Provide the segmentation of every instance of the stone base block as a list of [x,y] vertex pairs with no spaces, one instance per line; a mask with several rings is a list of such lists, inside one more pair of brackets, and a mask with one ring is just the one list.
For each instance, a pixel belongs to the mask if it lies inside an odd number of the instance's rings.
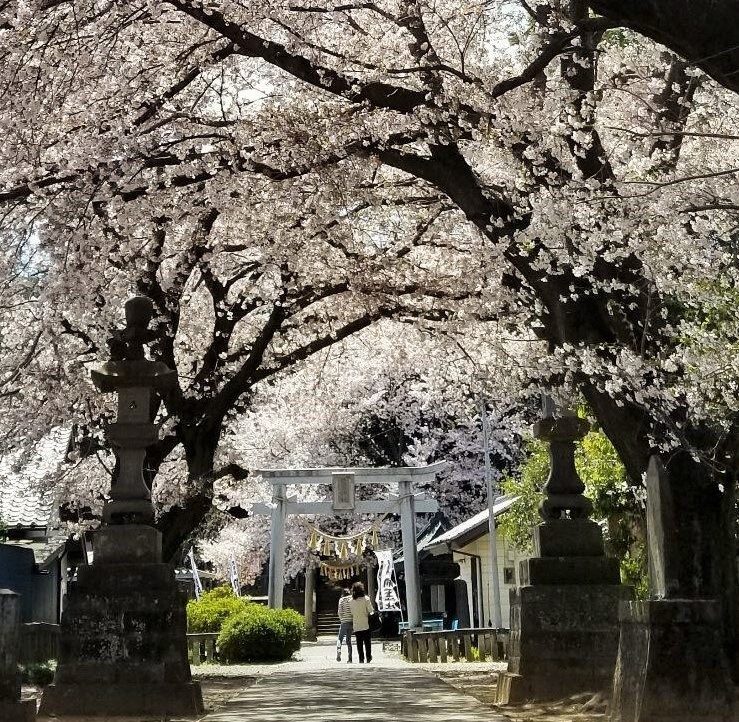
[[3,722],[34,722],[36,719],[36,700],[14,701],[0,700],[0,719]]
[[41,709],[45,715],[132,716],[176,714],[182,716],[200,714],[203,709],[199,685],[192,682],[188,659],[186,637],[185,595],[178,589],[172,568],[165,564],[100,563],[96,555],[95,564],[78,568],[77,580],[70,585],[61,625],[60,652],[54,683],[44,690]]
[[595,522],[585,519],[565,519],[561,520],[550,520],[535,526],[533,530],[534,551],[535,557],[603,557],[604,553],[603,534],[600,526]]
[[200,685],[196,683],[149,684],[145,683],[108,685],[102,684],[68,684],[55,682],[45,688],[40,711],[40,715],[66,716],[64,715],[99,717],[104,718],[116,716],[125,717],[153,716],[160,718],[172,716],[183,717],[196,717],[202,714],[204,709]]
[[621,631],[609,722],[733,722],[735,705],[734,690],[728,663],[722,650],[720,605],[715,600],[687,600],[672,599],[623,603],[620,610]]
[[568,695],[562,693],[562,687],[561,680],[557,677],[545,677],[537,679],[510,672],[504,672],[499,675],[497,685],[495,703],[501,705],[519,705],[536,700],[557,700]]
[[520,585],[618,585],[620,581],[620,572],[618,560],[614,558],[603,556],[586,556],[582,557],[533,557],[520,562]]
[[557,586],[527,586],[511,591],[511,628],[508,675],[501,678],[498,696],[499,704],[519,703],[529,700],[548,701],[583,692],[598,692],[611,687],[617,654],[619,635],[618,614],[619,604],[633,596],[632,588],[621,585],[573,584]]
[[521,675],[509,672],[499,673],[497,682],[496,695],[496,704],[515,705],[522,704],[528,698],[523,683],[524,681]]
[[130,524],[126,525],[110,525],[102,528],[95,533],[93,539],[95,565],[106,564],[158,564],[162,562],[162,537],[160,532],[151,526],[139,524]]

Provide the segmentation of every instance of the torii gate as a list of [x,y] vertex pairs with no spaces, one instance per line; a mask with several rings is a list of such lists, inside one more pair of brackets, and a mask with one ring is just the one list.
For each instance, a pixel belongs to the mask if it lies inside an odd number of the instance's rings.
[[[282,608],[284,579],[285,543],[285,519],[288,514],[330,515],[338,513],[352,512],[360,514],[400,514],[404,564],[407,610],[409,629],[422,627],[421,596],[415,521],[415,513],[437,512],[438,506],[436,500],[425,497],[415,498],[411,485],[416,482],[431,482],[447,463],[442,461],[422,467],[282,469],[268,469],[256,471],[264,478],[270,480],[273,486],[273,500],[271,504],[255,504],[253,513],[271,516],[268,605],[273,608]],[[316,502],[301,502],[287,496],[287,485],[319,484],[332,485],[334,501]],[[355,485],[386,485],[398,483],[398,495],[385,500],[355,500]]]

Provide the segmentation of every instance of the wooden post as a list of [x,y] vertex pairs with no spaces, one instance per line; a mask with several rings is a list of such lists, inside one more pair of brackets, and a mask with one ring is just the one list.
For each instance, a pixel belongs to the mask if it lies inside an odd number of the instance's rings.
[[490,642],[491,661],[499,661],[500,657],[497,630],[491,634],[489,638]]
[[368,560],[366,564],[367,584],[367,594],[374,608],[377,606],[376,595],[376,585],[377,573],[375,565]]
[[460,658],[459,641],[459,636],[456,632],[451,639],[452,654],[455,662],[459,662]]
[[418,651],[417,644],[412,631],[404,631],[404,636],[406,648],[406,656],[409,662],[418,662]]
[[304,615],[305,617],[306,639],[313,641],[317,638],[314,616],[315,604],[314,605],[315,588],[316,570],[310,558],[305,568]]
[[438,637],[434,634],[430,634],[428,638],[428,655],[429,661],[435,663],[438,661],[437,650]]
[[468,632],[463,635],[464,648],[466,660],[469,662],[473,662],[472,649],[472,643],[471,636]]
[[447,639],[446,635],[442,634],[438,637],[439,651],[439,656],[442,663],[447,663]]
[[428,661],[427,644],[426,640],[422,634],[416,637],[418,649],[418,661],[422,663],[426,663]]
[[399,481],[399,499],[403,553],[407,611],[407,616],[410,629],[422,629],[421,595],[415,522],[415,501],[410,480]]
[[274,506],[271,516],[270,542],[268,597],[268,607],[275,609],[281,609],[283,604],[284,576],[284,568],[285,558],[284,549],[285,541],[286,493],[284,484],[279,484],[274,486],[273,497]]

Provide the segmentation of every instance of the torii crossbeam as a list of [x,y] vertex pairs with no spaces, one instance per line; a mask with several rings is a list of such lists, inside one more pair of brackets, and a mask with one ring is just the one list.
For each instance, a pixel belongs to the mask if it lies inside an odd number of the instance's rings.
[[[413,483],[433,481],[437,473],[445,468],[446,462],[441,461],[422,467],[352,468],[282,469],[266,469],[255,472],[273,484],[273,500],[271,504],[256,504],[253,508],[254,514],[271,516],[268,602],[270,607],[281,608],[283,600],[284,574],[285,519],[288,514],[305,514],[328,515],[351,512],[355,513],[400,514],[401,523],[408,621],[410,629],[422,627],[420,582],[415,524],[415,514],[438,511],[438,503],[430,498],[413,496]],[[286,495],[288,485],[332,485],[334,501],[316,502],[300,502]],[[360,485],[381,485],[398,484],[398,495],[384,500],[355,501],[355,486]]]

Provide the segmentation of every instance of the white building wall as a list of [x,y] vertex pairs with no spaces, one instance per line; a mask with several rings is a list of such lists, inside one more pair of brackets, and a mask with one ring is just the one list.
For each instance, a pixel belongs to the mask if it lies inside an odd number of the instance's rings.
[[[501,602],[501,612],[503,627],[510,627],[510,619],[509,591],[518,584],[519,562],[526,557],[519,552],[503,538],[499,530],[496,530],[497,544],[497,563]],[[460,551],[475,555],[480,558],[481,568],[481,588],[478,592],[482,602],[483,626],[487,626],[492,623],[491,591],[492,567],[490,560],[488,540],[488,533],[485,534],[464,547],[460,547]],[[472,558],[468,556],[454,552],[454,561],[460,564],[461,576],[468,584],[468,598],[470,606],[470,616],[472,620]]]

